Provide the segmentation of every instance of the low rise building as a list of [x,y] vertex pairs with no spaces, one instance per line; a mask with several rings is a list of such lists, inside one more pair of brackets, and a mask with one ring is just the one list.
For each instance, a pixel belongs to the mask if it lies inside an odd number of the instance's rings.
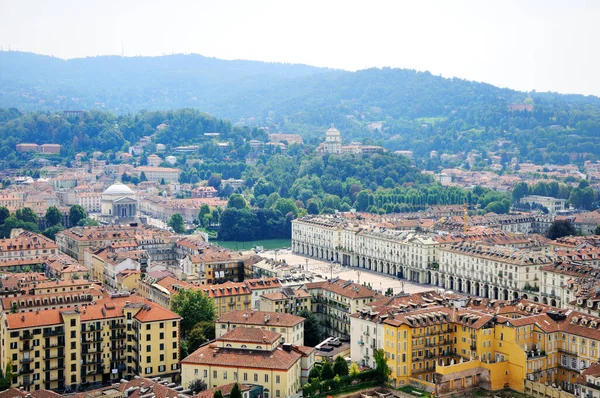
[[305,370],[309,372],[314,363],[314,349],[290,344],[281,344],[281,334],[256,328],[247,328],[239,327],[221,336],[211,343],[204,345],[181,361],[182,370],[181,375],[183,385],[188,385],[192,380],[199,379],[204,380],[210,388],[217,388],[235,381],[263,386],[263,396],[266,398],[294,396],[299,391],[302,385],[302,376]]
[[234,310],[221,315],[217,319],[215,325],[215,332],[217,338],[238,327],[255,328],[281,333],[281,343],[290,343],[296,345],[304,345],[304,324],[305,318],[289,314],[254,310],[247,311],[243,310]]

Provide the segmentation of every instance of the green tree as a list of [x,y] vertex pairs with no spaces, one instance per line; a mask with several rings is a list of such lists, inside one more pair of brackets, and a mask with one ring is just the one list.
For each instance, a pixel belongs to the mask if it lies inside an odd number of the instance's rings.
[[305,344],[308,346],[313,347],[317,345],[323,341],[323,337],[319,322],[314,313],[307,310],[304,310],[300,312],[299,316],[305,318],[304,328]]
[[243,196],[239,194],[234,194],[229,197],[227,208],[245,209],[247,206],[246,202]]
[[567,220],[555,220],[550,226],[546,234],[548,238],[554,240],[565,236],[569,236],[576,235],[577,232],[571,222]]
[[46,223],[49,228],[58,224],[62,221],[62,214],[58,208],[54,206],[50,206],[47,210],[45,216]]
[[184,334],[187,338],[188,333],[200,322],[214,322],[216,315],[213,300],[205,294],[202,290],[188,289],[181,289],[178,293],[174,295],[171,301],[171,309],[183,318],[181,322],[181,327]]
[[176,213],[171,216],[171,217],[168,223],[168,224],[176,233],[180,234],[184,233],[186,229],[185,227],[185,223],[183,217],[180,213]]
[[236,382],[232,388],[229,398],[242,398],[242,393],[240,388],[237,382]]
[[64,230],[65,229],[63,225],[60,223],[45,229],[42,233],[42,234],[50,239],[55,240],[55,237],[57,233]]
[[391,374],[391,370],[387,363],[385,352],[383,349],[376,349],[373,353],[373,357],[375,361],[376,365],[376,371],[381,381],[386,382]]
[[306,209],[308,213],[309,214],[314,215],[319,214],[319,206],[317,202],[312,200],[308,203],[308,204]]
[[10,217],[10,211],[5,207],[0,207],[0,224],[4,224],[5,220],[9,217]]
[[512,195],[513,202],[519,202],[521,198],[526,197],[529,193],[529,188],[527,183],[525,182],[518,182],[513,186]]
[[69,214],[69,220],[72,226],[78,225],[79,221],[87,217],[87,214],[84,208],[79,205],[74,205],[70,207]]
[[595,227],[594,234],[596,235],[600,235],[600,225],[598,225]]
[[220,190],[220,186],[222,181],[221,175],[217,174],[211,174],[209,178],[208,177],[207,185],[210,186],[211,186],[217,190],[217,191]]
[[139,178],[139,182],[143,182],[148,181],[148,180],[144,171],[142,171]]
[[320,370],[318,367],[314,366],[313,367],[309,373],[308,380],[311,381],[316,379],[317,380],[321,379],[320,378]]
[[224,398],[222,393],[221,390],[216,390],[213,395],[213,398]]
[[33,223],[37,223],[38,221],[38,216],[34,213],[32,209],[28,207],[23,207],[25,208],[19,209],[16,211],[15,216],[18,220],[25,222]]
[[286,198],[280,198],[270,207],[274,209],[280,211],[282,215],[287,215],[285,214],[291,213],[295,216],[299,215],[298,214],[298,209],[296,205],[292,199]]
[[215,334],[214,323],[207,321],[201,321],[195,325],[189,334],[187,338],[188,349],[190,353],[195,351],[197,349],[203,344],[215,338]]
[[203,391],[207,390],[207,385],[205,381],[201,379],[197,379],[193,380],[189,383],[187,388],[195,395]]
[[348,375],[349,371],[348,365],[347,362],[344,357],[340,355],[335,359],[333,369],[336,375],[340,376],[340,377]]
[[323,364],[321,368],[320,379],[324,381],[325,380],[330,380],[334,378],[335,377],[335,373],[332,364],[328,361]]
[[349,375],[353,377],[359,374],[360,372],[360,370],[357,364],[353,362],[350,366],[349,369]]

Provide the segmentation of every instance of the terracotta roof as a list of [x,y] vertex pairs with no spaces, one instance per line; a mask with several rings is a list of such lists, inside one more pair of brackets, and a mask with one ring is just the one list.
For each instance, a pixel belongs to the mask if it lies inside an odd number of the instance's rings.
[[243,295],[250,295],[251,292],[246,285],[242,282],[231,282],[229,281],[222,284],[206,286],[202,286],[202,290],[210,297],[223,297]]
[[133,317],[142,322],[150,322],[168,320],[178,320],[183,319],[179,315],[155,303],[147,302],[147,308],[143,308]]
[[[213,398],[214,394],[219,389],[224,396],[229,395],[233,387],[237,383],[231,383],[225,385],[205,390],[192,397],[195,398]],[[250,384],[238,384],[242,392],[249,391],[255,386]]]
[[43,398],[48,398],[61,397],[61,395],[49,390],[42,390],[22,391],[16,388],[12,387],[7,390],[0,392],[0,398],[11,398],[22,397]]
[[191,365],[195,364],[202,365],[214,365],[239,368],[254,368],[280,370],[287,371],[296,363],[301,359],[302,355],[294,350],[288,352],[279,347],[273,351],[261,351],[242,349],[235,349],[223,348],[215,349],[208,344],[201,347],[193,353],[181,361],[182,365]]
[[304,322],[305,318],[286,313],[259,311],[235,310],[221,315],[216,322],[241,324],[250,325],[261,325],[278,326],[291,327]]
[[236,327],[217,339],[219,341],[244,342],[262,344],[273,344],[281,338],[281,334],[279,333],[257,328]]
[[323,290],[338,294],[345,297],[353,299],[374,297],[373,298],[378,297],[377,293],[366,287],[353,282],[349,282],[339,279],[328,280],[328,281],[308,283],[305,285],[308,290],[323,289]]

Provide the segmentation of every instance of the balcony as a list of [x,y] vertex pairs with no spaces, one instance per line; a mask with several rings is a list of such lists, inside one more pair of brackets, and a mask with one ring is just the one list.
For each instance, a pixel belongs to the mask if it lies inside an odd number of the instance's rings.
[[98,343],[103,341],[102,337],[96,337],[89,340],[85,339],[86,338],[82,339],[82,343],[85,344],[89,344]]
[[534,359],[546,356],[546,352],[543,350],[539,351],[528,351],[527,354],[527,359]]
[[111,335],[110,338],[112,340],[125,339],[126,337],[126,333],[117,333],[119,334]]
[[113,323],[115,324],[110,324],[110,329],[122,329],[126,327],[126,325],[121,323]]
[[22,352],[25,351],[29,351],[33,350],[34,347],[29,345],[25,345],[18,350]]
[[25,364],[27,363],[31,363],[33,360],[33,358],[29,357],[31,358],[23,358],[21,359],[21,363]]
[[64,330],[56,330],[54,331],[47,331],[43,333],[44,338],[45,337],[60,336],[64,336],[65,334]]
[[24,333],[23,335],[19,337],[21,341],[22,340],[28,340],[33,338],[33,334],[29,333]]
[[48,360],[64,358],[65,357],[64,353],[58,353],[54,355],[45,356],[44,359],[44,360]]
[[587,382],[585,384],[586,387],[594,389],[600,391],[600,385],[597,385],[593,383]]
[[34,369],[22,369],[19,371],[19,375],[31,374],[34,373]]
[[127,346],[125,344],[121,344],[123,345],[113,346],[109,349],[112,351],[118,351],[126,349]]

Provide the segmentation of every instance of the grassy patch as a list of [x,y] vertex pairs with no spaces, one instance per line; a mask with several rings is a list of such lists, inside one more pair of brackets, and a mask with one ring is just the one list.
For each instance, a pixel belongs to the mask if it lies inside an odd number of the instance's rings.
[[377,381],[372,381],[370,382],[362,383],[348,386],[316,395],[313,397],[318,398],[325,398],[328,396],[337,396],[354,392],[365,389],[379,387],[383,386],[383,384]]

